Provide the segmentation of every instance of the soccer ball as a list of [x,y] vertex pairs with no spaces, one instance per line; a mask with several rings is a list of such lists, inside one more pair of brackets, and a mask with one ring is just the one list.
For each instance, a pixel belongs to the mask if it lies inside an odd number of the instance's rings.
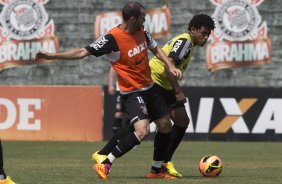
[[201,160],[199,164],[199,170],[202,175],[206,177],[216,177],[221,173],[222,169],[222,165],[223,165],[221,160],[218,156],[214,155],[207,155],[209,156],[204,156]]

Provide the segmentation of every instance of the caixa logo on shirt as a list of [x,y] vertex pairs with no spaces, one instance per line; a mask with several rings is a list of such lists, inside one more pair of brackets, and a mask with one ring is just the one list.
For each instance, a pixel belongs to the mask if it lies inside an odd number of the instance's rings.
[[138,54],[147,48],[147,46],[146,41],[138,45],[132,49],[131,48],[128,52],[128,56],[131,57],[132,57]]

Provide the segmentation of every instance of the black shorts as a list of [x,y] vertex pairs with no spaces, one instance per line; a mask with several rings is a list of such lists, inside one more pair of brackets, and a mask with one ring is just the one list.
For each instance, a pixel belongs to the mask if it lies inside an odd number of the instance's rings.
[[124,102],[119,91],[117,91],[116,94],[117,94],[116,98],[115,111],[116,112],[124,112],[124,107],[125,109],[124,104]]
[[168,114],[168,108],[164,99],[160,93],[158,91],[155,85],[154,84],[151,88],[145,91],[131,93],[131,94],[122,95],[122,100],[124,100],[126,113],[128,113],[129,119],[131,124],[143,119],[148,119],[151,121],[157,120],[167,114]]
[[167,90],[160,86],[161,85],[156,84],[155,85],[157,89],[161,94],[165,100],[166,103],[168,107],[173,108],[185,107],[183,102],[177,102],[175,94],[175,92],[172,88],[172,90]]

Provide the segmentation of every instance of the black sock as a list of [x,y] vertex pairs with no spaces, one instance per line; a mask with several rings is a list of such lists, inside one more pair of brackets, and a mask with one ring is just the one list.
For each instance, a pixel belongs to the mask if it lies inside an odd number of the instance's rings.
[[156,134],[154,141],[154,151],[153,160],[156,161],[163,161],[167,159],[168,157],[168,148],[170,137],[170,133],[166,134],[164,134],[158,131]]
[[161,170],[161,168],[159,168],[152,166],[151,169],[151,173],[156,174],[160,172]]
[[168,156],[166,160],[164,161],[166,162],[171,161],[173,155],[178,146],[182,139],[185,134],[185,132],[187,128],[182,127],[175,125],[173,125],[172,130],[172,131],[169,144],[168,149]]
[[103,164],[108,164],[112,165],[112,164],[107,157],[102,163]]
[[124,137],[119,141],[117,146],[113,149],[111,153],[117,158],[118,158],[125,154],[132,149],[135,145],[139,145],[140,143],[139,139],[136,136],[134,132],[133,132],[128,135]]
[[117,133],[121,127],[122,125],[122,119],[120,118],[115,118],[114,121],[112,128],[113,133],[114,135],[117,134]]
[[108,142],[98,153],[103,155],[107,155],[112,152],[112,151],[118,143],[118,141],[124,137],[125,136],[133,132],[134,132],[134,128],[129,124],[127,125],[126,125],[119,130]]
[[3,152],[1,143],[1,139],[0,142],[0,175],[3,175],[5,180],[6,176],[6,175],[4,171],[4,167],[3,156]]

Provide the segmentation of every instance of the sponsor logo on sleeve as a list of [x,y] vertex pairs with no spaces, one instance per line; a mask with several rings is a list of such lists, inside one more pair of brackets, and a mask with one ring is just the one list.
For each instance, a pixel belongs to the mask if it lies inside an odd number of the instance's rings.
[[95,41],[95,42],[90,45],[90,47],[92,47],[96,50],[98,50],[104,46],[108,41],[103,35],[102,37],[101,37]]
[[181,45],[183,41],[184,40],[177,40],[172,50],[172,52],[178,53],[177,52]]

